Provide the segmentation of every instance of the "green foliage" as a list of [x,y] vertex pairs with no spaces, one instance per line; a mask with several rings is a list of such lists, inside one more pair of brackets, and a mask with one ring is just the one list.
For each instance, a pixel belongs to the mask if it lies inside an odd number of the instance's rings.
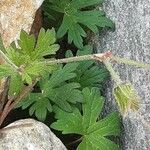
[[72,113],[67,112],[60,109],[61,108],[55,107],[56,119],[58,120],[50,125],[52,128],[57,130],[62,131],[63,134],[68,134],[73,133],[77,134],[82,135],[82,141],[79,145],[77,149],[78,150],[119,150],[119,146],[107,138],[109,136],[119,136],[120,132],[120,120],[118,114],[119,113],[112,113],[103,119],[98,119],[99,115],[102,110],[104,102],[103,98],[99,94],[99,89],[93,88],[91,90],[87,88],[84,88],[82,92],[83,96],[84,103],[82,103],[82,113],[76,108],[74,108]]
[[[22,107],[22,109],[27,109],[25,108],[29,107],[29,114],[32,115],[35,113],[35,116],[40,120],[45,120],[47,114],[47,110],[52,113],[52,105],[54,104],[58,106],[62,109],[68,112],[72,112],[72,105],[69,104],[76,104],[76,102],[82,102],[82,95],[80,90],[78,89],[82,89],[85,87],[89,87],[89,88],[98,86],[99,87],[100,85],[105,79],[108,75],[108,73],[105,69],[101,69],[97,66],[94,65],[96,65],[94,61],[84,61],[82,62],[75,62],[67,64],[64,66],[60,65],[59,68],[50,75],[49,74],[45,74],[44,78],[39,82],[39,84],[41,92],[40,93],[32,93],[23,101],[18,105],[18,107]],[[85,46],[83,49],[78,51],[76,55],[83,55],[87,54],[92,53],[92,47],[90,46]],[[69,57],[73,56],[72,52],[71,51],[67,51],[67,56]],[[30,72],[28,73],[32,73],[32,68]],[[47,106],[47,101],[49,101],[49,103]],[[36,97],[37,94],[39,98]],[[38,111],[38,113],[35,112]],[[37,68],[38,70],[38,65]]]
[[20,48],[18,48],[15,46],[11,47],[7,49],[7,55],[10,60],[19,67],[22,65],[26,67],[35,62],[44,60],[43,56],[49,55],[51,54],[55,54],[58,49],[59,49],[59,45],[55,44],[54,43],[56,39],[55,36],[55,30],[53,29],[45,31],[44,29],[41,29],[39,34],[37,42],[36,43],[35,38],[33,35],[29,35],[24,31],[21,32],[20,36],[20,40],[18,40],[18,44]]
[[21,101],[16,107],[17,108],[22,107],[22,111],[23,110],[29,107],[30,107],[29,110],[29,114],[31,117],[34,113],[35,115],[38,119],[39,120],[44,121],[46,117],[47,113],[48,112],[52,112],[52,107],[48,98],[44,97],[45,96],[40,93],[30,93],[28,97]]
[[[100,87],[104,81],[108,78],[108,72],[105,68],[101,67],[98,66],[95,61],[83,61],[78,63],[79,64],[76,70],[75,69],[75,73],[78,75],[76,77],[71,80],[71,81],[75,82],[80,83],[82,89],[86,87]],[[78,50],[76,55],[79,56],[90,54],[92,54],[93,49],[92,48],[91,46],[87,45],[88,46],[84,46],[83,49],[79,50]],[[71,51],[69,49],[66,54],[66,57],[72,57],[73,55]]]
[[80,89],[79,91],[80,85],[80,84],[73,82],[67,83],[67,81],[75,77],[76,75],[74,72],[76,69],[78,65],[77,63],[69,63],[71,64],[67,64],[63,67],[64,66],[60,66],[58,70],[53,72],[51,75],[47,74],[45,76],[39,83],[41,92],[39,93],[31,93],[25,100],[21,101],[18,107],[22,107],[22,109],[27,109],[25,108],[30,107],[29,110],[29,114],[32,115],[35,113],[35,116],[40,120],[45,120],[47,113],[47,109],[50,113],[52,110],[52,106],[50,105],[54,104],[58,106],[62,109],[69,112],[72,112],[72,108],[71,104],[75,104],[77,102],[82,102],[82,95]]
[[10,84],[9,93],[11,95],[18,94],[21,90],[22,86],[23,88],[23,83],[20,75],[12,69],[9,65],[5,64],[1,64],[0,67],[0,79],[2,79],[2,78],[7,76],[11,76],[11,80]]
[[[103,97],[99,95],[98,89],[91,87],[99,87],[99,84],[103,83],[108,76],[108,72],[104,68],[102,69],[97,66],[95,61],[90,61],[76,62],[63,65],[47,65],[44,56],[53,56],[59,48],[59,44],[55,44],[56,38],[61,38],[68,34],[68,44],[74,44],[78,49],[76,56],[83,55],[92,54],[92,48],[89,46],[84,46],[85,41],[84,40],[87,35],[86,31],[89,29],[95,33],[100,29],[107,27],[111,28],[115,25],[106,17],[104,12],[95,10],[95,5],[103,3],[103,0],[46,0],[44,7],[44,13],[58,25],[57,35],[54,29],[48,30],[41,29],[37,41],[34,36],[22,31],[20,35],[20,40],[18,40],[17,45],[13,42],[9,48],[5,49],[0,38],[0,50],[2,50],[12,63],[20,69],[16,71],[10,64],[4,64],[0,65],[0,78],[7,76],[11,76],[10,91],[9,91],[11,95],[18,94],[24,85],[25,83],[30,84],[38,77],[42,77],[36,86],[35,90],[34,90],[16,106],[16,108],[20,107],[24,110],[28,107],[30,116],[35,115],[38,120],[45,121],[47,114],[53,112],[54,110],[57,121],[50,126],[55,129],[63,132],[63,134],[78,134],[82,136],[82,141],[76,150],[117,150],[119,149],[118,145],[109,140],[107,136],[119,136],[120,130],[119,117],[117,113],[112,113],[103,119],[99,116],[104,104]],[[66,57],[70,57],[73,56],[72,51],[67,51]],[[82,106],[79,111],[78,104]]]
[[[86,31],[85,29],[88,28],[95,33],[99,32],[98,31],[98,26],[99,28],[110,27],[110,28],[114,27],[114,23],[113,25],[112,21],[105,17],[105,13],[102,11],[93,10],[93,7],[90,6],[94,6],[98,4],[102,4],[103,2],[103,0],[47,0],[45,3],[44,8],[45,14],[49,16],[49,18],[56,18],[51,16],[54,14],[60,13],[59,14],[61,15],[62,13],[63,18],[60,26],[57,32],[57,36],[58,38],[62,38],[65,34],[68,34],[68,41],[71,45],[72,41],[74,43],[76,47],[81,48],[83,47],[83,38],[87,36]],[[51,15],[51,11],[52,9],[52,13]]]
[[45,70],[46,71],[50,72],[56,68],[56,65],[46,66],[44,59],[45,60],[43,56],[54,54],[55,54],[58,49],[59,49],[59,45],[58,44],[54,44],[56,40],[55,30],[53,29],[45,31],[44,29],[41,29],[38,38],[36,43],[36,41],[34,36],[28,34],[24,31],[21,32],[20,36],[20,40],[18,40],[18,46],[17,46],[13,43],[9,48],[5,49],[4,48],[2,42],[0,42],[0,47],[3,51],[10,61],[20,68],[20,72],[16,71],[15,71],[13,67],[7,64],[4,64],[0,65],[0,78],[2,78],[6,76],[11,76],[10,93],[10,94],[14,94],[14,93],[18,94],[25,82],[26,83],[31,84],[34,79],[45,74]]

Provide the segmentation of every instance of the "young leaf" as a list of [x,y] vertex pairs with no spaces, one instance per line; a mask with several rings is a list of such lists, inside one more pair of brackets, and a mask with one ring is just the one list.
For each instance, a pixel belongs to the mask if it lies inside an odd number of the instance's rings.
[[[18,41],[19,48],[18,49],[16,45],[10,46],[10,47],[6,49],[6,54],[9,59],[17,66],[21,68],[21,74],[23,83],[24,81],[29,84],[31,84],[33,80],[37,77],[42,76],[44,73],[45,75],[45,70],[49,72],[52,72],[56,66],[57,65],[52,65],[46,68],[44,56],[52,54],[55,54],[58,49],[59,49],[59,45],[58,44],[54,44],[56,40],[55,30],[53,28],[50,30],[45,31],[43,28],[40,31],[37,42],[36,41],[34,36],[32,35],[27,34],[25,31],[21,31],[20,38]],[[7,70],[4,70],[6,73],[7,75]],[[2,73],[2,71],[1,72],[0,70],[0,76]]]
[[43,56],[49,55],[51,54],[55,54],[58,49],[59,49],[59,45],[58,44],[54,44],[56,40],[55,30],[53,28],[50,30],[45,31],[43,28],[40,31],[37,42],[36,41],[34,36],[32,35],[27,34],[25,31],[21,31],[20,38],[20,40],[18,40],[18,45],[21,47],[19,48],[15,47],[17,46],[11,46],[5,50],[8,52],[6,54],[11,61],[15,64],[20,67],[21,65],[25,66],[29,65],[35,61],[40,61],[44,59]]
[[21,76],[17,73],[13,73],[11,76],[11,80],[9,90],[9,95],[13,95],[18,94],[20,93],[24,85],[24,82],[23,84]]
[[[50,10],[63,14],[63,17],[62,22],[57,32],[57,37],[60,38],[64,36],[66,34],[68,34],[68,42],[71,43],[73,42],[74,43],[76,47],[81,48],[83,47],[83,38],[86,37],[85,26],[95,33],[99,32],[98,31],[98,27],[102,28],[105,27],[110,27],[110,28],[114,27],[114,23],[113,25],[112,21],[105,17],[105,14],[101,11],[93,10],[93,8],[89,9],[90,8],[86,9],[85,8],[90,6],[94,6],[97,4],[102,4],[103,0],[65,0],[61,1],[57,0],[51,0],[50,2],[46,1],[45,5],[46,5],[45,13],[46,11],[48,15],[49,13],[50,15]],[[48,12],[48,8],[49,6],[49,10]]]
[[83,113],[81,114],[79,110],[76,108],[74,108],[72,113],[69,113],[62,110],[57,107],[55,107],[56,119],[58,120],[50,125],[52,128],[57,130],[62,131],[63,134],[68,134],[73,133],[82,135],[82,141],[79,145],[77,149],[78,150],[119,150],[119,146],[107,138],[109,136],[116,136],[120,135],[120,122],[119,118],[118,113],[112,113],[105,118],[100,120],[98,120],[99,113],[102,111],[103,103],[104,103],[103,99],[99,94],[99,93],[98,89],[92,88],[91,90],[87,88],[86,88],[82,91],[84,99],[84,103],[82,103],[82,109]]
[[37,42],[35,49],[36,52],[37,50],[36,56],[37,58],[43,56],[53,54],[55,54],[58,49],[59,49],[59,45],[57,44],[54,45],[56,46],[52,45],[55,43],[56,39],[55,31],[53,27],[50,31],[49,29],[46,31],[42,28],[40,31]]
[[[77,63],[79,64],[75,72],[76,72],[77,76],[71,80],[71,81],[75,82],[80,83],[80,84],[82,88],[89,87],[100,87],[100,83],[101,84],[107,79],[109,74],[107,70],[105,68],[97,66],[95,62],[96,61],[85,61]],[[85,55],[90,54],[92,54],[92,47],[88,45],[86,46],[84,46],[83,49],[77,51],[77,56]],[[72,57],[73,55],[71,51],[69,49],[66,54],[66,57]]]
[[1,64],[0,67],[0,78],[1,78],[12,75],[14,72],[10,66],[6,64]]
[[20,40],[18,40],[18,43],[22,50],[22,53],[27,54],[30,56],[33,51],[35,47],[35,40],[34,35],[30,35],[24,31],[22,29],[20,36]]
[[[29,84],[32,84],[32,80],[36,78],[36,77],[43,76],[47,70],[48,70],[46,65],[44,64],[46,63],[39,63],[38,61],[33,63],[32,63],[26,67],[25,67],[23,72],[22,75],[22,80]],[[51,70],[52,72],[52,67]]]
[[23,83],[21,79],[21,76],[10,67],[9,65],[5,64],[1,64],[0,67],[0,79],[5,78],[3,77],[11,76],[9,91],[10,96],[11,95],[18,94],[23,86]]

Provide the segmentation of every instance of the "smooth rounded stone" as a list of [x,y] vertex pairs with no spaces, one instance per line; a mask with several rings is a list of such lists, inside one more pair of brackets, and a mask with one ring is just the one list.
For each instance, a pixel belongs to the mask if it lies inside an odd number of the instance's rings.
[[46,125],[38,121],[31,119],[24,119],[15,122],[5,127],[5,128],[0,134],[0,150],[67,150],[63,144]]
[[[104,9],[108,17],[114,21],[116,25],[116,29],[114,32],[108,31],[110,32],[105,32],[105,31],[98,36],[92,40],[96,48],[99,53],[110,50],[116,55],[126,58],[132,59],[138,61],[144,62],[150,64],[150,0],[105,0],[104,5]],[[146,70],[127,65],[119,65],[115,63],[114,68],[119,72],[120,76],[123,81],[130,81],[134,86],[140,97],[140,109],[139,111],[150,126],[150,72]],[[131,112],[127,118],[123,118],[123,128],[124,132],[121,138],[122,140],[121,147],[122,145],[122,150],[150,150],[150,128],[146,128],[139,117],[132,113]],[[117,109],[117,107],[113,96],[112,95],[113,84],[111,81],[108,83],[108,87],[106,91],[107,103],[105,112],[109,112]]]

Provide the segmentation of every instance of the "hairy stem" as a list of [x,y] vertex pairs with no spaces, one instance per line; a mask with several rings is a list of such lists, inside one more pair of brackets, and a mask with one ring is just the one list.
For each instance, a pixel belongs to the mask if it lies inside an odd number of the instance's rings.
[[[133,65],[137,67],[139,67],[150,70],[150,64],[140,62],[124,58],[116,57],[118,56],[113,56],[111,52],[110,53],[109,51],[104,53],[94,54],[88,55],[78,56],[67,58],[60,59],[54,60],[45,60],[45,63],[48,65],[58,64],[65,63],[77,62],[81,61],[90,60],[97,60],[103,62],[106,60],[108,59],[106,58],[110,58],[110,60],[113,60],[117,62],[118,63],[123,63],[129,65]],[[44,62],[40,62],[38,63],[42,63]]]
[[106,52],[106,53],[95,54],[89,55],[77,56],[68,58],[53,60],[46,60],[45,63],[48,64],[56,64],[67,63],[76,62],[88,60],[95,60],[102,61],[111,55],[111,53],[110,52]]
[[135,66],[138,67],[139,67],[150,70],[150,64],[148,64],[141,62],[136,61],[125,58],[121,58],[116,56],[112,56],[111,59],[115,61],[117,61],[117,63],[122,63]]
[[111,64],[109,59],[105,60],[103,62],[108,70],[111,76],[111,77],[115,83],[116,85],[120,85],[122,82],[119,75],[118,74],[113,68]]

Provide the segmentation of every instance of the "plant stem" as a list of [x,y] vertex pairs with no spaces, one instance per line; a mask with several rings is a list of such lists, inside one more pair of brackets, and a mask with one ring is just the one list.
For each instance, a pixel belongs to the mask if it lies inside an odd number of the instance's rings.
[[122,82],[119,75],[118,74],[113,68],[111,64],[109,59],[105,60],[103,62],[105,65],[111,76],[111,77],[115,83],[116,85],[120,85]]
[[141,62],[136,61],[124,58],[121,58],[116,56],[112,56],[111,59],[115,61],[117,61],[117,63],[122,63],[135,66],[138,67],[139,67],[150,70],[150,64],[148,64]]
[[[139,67],[150,70],[150,64],[148,64],[132,60],[124,58],[116,57],[118,56],[113,56],[111,52],[108,52],[110,51],[104,53],[94,54],[88,55],[78,56],[67,58],[60,59],[54,60],[45,60],[44,62],[48,65],[58,64],[65,63],[77,62],[81,61],[90,60],[97,60],[103,62],[109,58],[112,60],[116,61],[118,63],[123,63],[129,65],[133,65],[137,67]],[[44,61],[40,62],[38,63],[44,63],[42,62]]]
[[83,137],[80,137],[80,138],[68,144],[67,146],[69,146],[81,141],[82,141]]
[[0,126],[1,126],[3,122],[9,113],[15,106],[19,101],[26,97],[31,90],[32,90],[36,83],[37,83],[38,79],[34,81],[33,82],[32,84],[25,87],[19,95],[15,98],[10,98],[6,104],[2,113],[0,117]]
[[[93,54],[89,55],[78,56],[67,58],[60,59],[54,60],[46,60],[45,63],[48,64],[56,64],[67,63],[76,62],[88,60],[97,60],[102,62],[103,60],[111,56],[111,53],[110,52],[106,52],[106,53]],[[42,61],[41,63],[43,63]]]
[[6,62],[8,64],[16,71],[18,72],[19,71],[19,67],[18,67],[4,54],[0,49],[0,54],[2,57]]

